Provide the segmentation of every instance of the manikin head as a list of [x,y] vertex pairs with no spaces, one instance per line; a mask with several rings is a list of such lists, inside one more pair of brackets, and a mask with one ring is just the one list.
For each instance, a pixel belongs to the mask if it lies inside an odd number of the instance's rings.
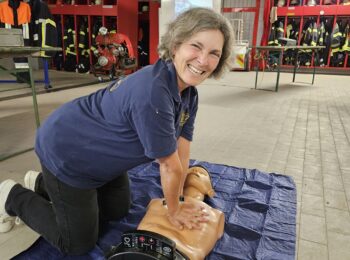
[[197,199],[203,201],[205,195],[209,195],[207,196],[212,197],[215,195],[211,182],[210,174],[209,173],[204,167],[200,166],[194,166],[190,168],[189,168],[186,180],[185,179],[184,190],[184,194],[185,196],[189,196]]

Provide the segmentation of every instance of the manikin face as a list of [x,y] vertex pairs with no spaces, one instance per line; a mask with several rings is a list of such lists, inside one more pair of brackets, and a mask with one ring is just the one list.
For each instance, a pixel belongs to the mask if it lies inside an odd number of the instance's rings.
[[185,189],[191,186],[198,190],[199,191],[203,194],[207,194],[208,196],[213,197],[215,193],[212,187],[210,176],[208,172],[208,171],[201,167],[199,167],[193,166],[195,167],[190,167],[185,181],[184,189]]
[[190,86],[196,86],[209,77],[216,68],[220,60],[221,55],[224,42],[224,37],[220,30],[209,30],[205,31],[202,31],[195,34],[190,38],[184,42],[173,51],[174,56],[173,60],[177,73],[177,79],[180,92]]

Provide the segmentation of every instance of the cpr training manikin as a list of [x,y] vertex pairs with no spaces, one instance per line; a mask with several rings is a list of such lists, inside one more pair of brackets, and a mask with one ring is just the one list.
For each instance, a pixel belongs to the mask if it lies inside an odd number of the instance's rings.
[[154,232],[162,235],[170,239],[176,243],[176,249],[178,250],[192,260],[203,260],[210,252],[213,248],[217,240],[223,235],[224,225],[224,213],[211,207],[203,201],[205,196],[214,197],[214,191],[212,187],[210,176],[207,170],[200,166],[194,166],[189,169],[184,187],[184,201],[192,201],[202,207],[208,214],[208,222],[202,223],[201,229],[191,229],[185,228],[181,230],[178,229],[170,223],[167,217],[166,203],[163,203],[163,199],[154,199],[149,203],[146,214],[138,226],[138,230],[144,230]]

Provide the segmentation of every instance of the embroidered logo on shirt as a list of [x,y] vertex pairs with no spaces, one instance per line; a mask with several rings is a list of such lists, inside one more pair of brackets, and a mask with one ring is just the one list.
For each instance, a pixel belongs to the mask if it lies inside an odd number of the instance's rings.
[[190,114],[185,112],[182,112],[180,119],[180,125],[181,127],[184,126],[185,122],[186,123],[190,116]]

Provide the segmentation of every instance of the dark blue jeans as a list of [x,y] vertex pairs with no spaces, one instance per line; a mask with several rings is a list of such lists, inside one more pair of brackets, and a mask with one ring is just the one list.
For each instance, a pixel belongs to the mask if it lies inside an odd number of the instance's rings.
[[123,217],[127,214],[130,207],[130,192],[128,175],[125,173],[112,181],[97,189],[79,189],[68,185],[62,182],[58,179],[43,166],[43,171],[36,183],[36,192],[27,189],[18,184],[13,187],[6,202],[6,210],[11,215],[20,217],[22,221],[42,236],[54,246],[58,248],[64,253],[72,255],[78,255],[85,254],[93,248],[98,240],[100,221],[117,220]]

